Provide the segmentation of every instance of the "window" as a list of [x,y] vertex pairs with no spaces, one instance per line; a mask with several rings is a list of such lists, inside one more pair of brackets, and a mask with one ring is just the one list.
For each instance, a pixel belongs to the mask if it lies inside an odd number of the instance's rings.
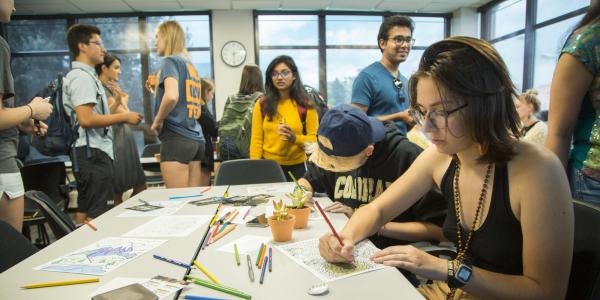
[[[559,1],[551,0],[507,0],[499,3],[495,2],[480,8],[482,26],[481,30],[483,37],[494,45],[506,63],[513,81],[520,93],[532,88],[537,89],[542,111],[548,109],[550,83],[562,46],[568,35],[582,18],[588,8],[590,0],[582,0]],[[535,15],[536,19],[526,23],[524,18],[529,15]]]
[[[342,103],[350,103],[353,81],[362,69],[381,59],[381,53],[378,46],[377,37],[384,14],[329,14],[322,12],[311,15],[290,13],[282,15],[281,12],[258,12],[256,18],[257,22],[258,56],[259,65],[264,72],[272,59],[279,55],[285,54],[293,57],[300,71],[303,83],[319,89],[320,93],[326,97],[331,107]],[[414,16],[416,44],[411,51],[408,60],[400,65],[400,72],[408,78],[416,70],[423,50],[433,42],[443,39],[446,35],[446,25],[450,16],[441,15],[439,16]],[[324,35],[324,40],[319,40],[320,35]],[[323,24],[324,29],[318,25]]]
[[490,26],[491,34],[490,33],[491,38],[497,38],[512,32],[524,29],[525,27],[526,13],[526,0],[511,0],[502,2],[493,9],[491,13],[491,22]]
[[542,110],[547,110],[549,102],[550,83],[563,45],[572,29],[582,19],[581,15],[541,28],[536,31],[536,40],[545,42],[536,43],[534,63],[535,64],[533,86],[538,92],[538,96],[542,105]]
[[[102,39],[107,50],[120,58],[122,67],[120,83],[123,90],[129,94],[129,105],[131,110],[144,114],[144,122],[152,121],[152,115],[145,114],[153,111],[154,105],[149,93],[145,91],[144,85],[148,74],[157,71],[159,60],[156,54],[154,38],[156,27],[163,21],[173,19],[180,23],[186,33],[186,44],[193,63],[203,77],[212,77],[210,17],[207,13],[198,15],[152,16],[89,18],[82,16],[75,16],[63,19],[42,19],[38,20],[18,19],[13,21],[6,26],[7,40],[11,46],[13,74],[15,78],[16,101],[28,101],[38,91],[44,88],[59,72],[67,73],[71,64],[66,40],[67,24],[82,23],[95,25],[100,27]],[[134,132],[140,154],[145,142],[152,143],[156,142],[149,136],[145,136],[140,129]],[[145,28],[144,32],[139,28]]]

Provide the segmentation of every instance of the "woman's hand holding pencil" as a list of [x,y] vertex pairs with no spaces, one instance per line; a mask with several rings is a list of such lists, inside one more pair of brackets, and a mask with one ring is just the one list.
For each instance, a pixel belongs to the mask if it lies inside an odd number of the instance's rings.
[[319,250],[320,254],[326,261],[331,263],[348,262],[352,262],[354,259],[354,242],[351,238],[345,237],[343,234],[339,236],[343,242],[344,246],[341,245],[338,239],[331,233],[322,236],[319,240]]

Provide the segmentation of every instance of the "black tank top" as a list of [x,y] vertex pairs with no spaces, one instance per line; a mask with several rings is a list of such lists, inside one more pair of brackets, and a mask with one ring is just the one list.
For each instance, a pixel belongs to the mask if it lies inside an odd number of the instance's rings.
[[[489,271],[513,275],[522,275],[522,233],[520,223],[512,212],[509,197],[508,171],[505,163],[496,165],[490,208],[483,224],[474,232],[467,252],[472,261],[473,265]],[[448,204],[448,213],[443,225],[443,234],[449,240],[457,244],[456,220],[454,198],[453,180],[457,163],[454,159],[443,177],[441,184],[441,190]],[[468,232],[463,226],[463,242],[465,242]]]

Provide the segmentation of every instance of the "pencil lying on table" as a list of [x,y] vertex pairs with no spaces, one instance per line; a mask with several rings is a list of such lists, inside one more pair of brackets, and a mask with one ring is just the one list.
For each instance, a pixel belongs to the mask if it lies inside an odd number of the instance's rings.
[[88,283],[99,282],[99,278],[87,278],[89,279],[84,279],[65,281],[48,282],[44,283],[32,284],[22,286],[22,288],[27,289],[31,289],[49,287],[59,286],[70,285]]
[[232,224],[228,226],[224,230],[216,235],[209,241],[209,245],[217,241],[224,236],[235,229],[236,228],[236,224]]

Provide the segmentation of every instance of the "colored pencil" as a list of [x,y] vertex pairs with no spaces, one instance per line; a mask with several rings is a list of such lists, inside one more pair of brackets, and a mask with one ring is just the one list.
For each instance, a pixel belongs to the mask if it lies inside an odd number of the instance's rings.
[[216,220],[218,216],[218,213],[223,205],[221,202],[217,207],[213,217],[209,225],[209,227],[212,227]]
[[344,244],[342,240],[338,234],[322,208],[318,201],[314,200],[316,201],[314,201],[318,209],[324,218],[326,222],[330,228],[333,234],[337,239],[342,247],[344,246]]
[[216,235],[209,243],[210,244],[211,244],[217,241],[232,231],[236,228],[236,225],[234,224],[230,224],[232,225],[227,226],[227,228],[221,232]]
[[184,295],[184,299],[187,300],[227,300],[223,298],[217,298],[202,296],[188,295]]
[[228,185],[228,186],[225,191],[223,195],[223,198],[229,198],[229,196],[228,191],[231,185]]
[[213,275],[205,268],[201,265],[200,264],[198,261],[194,260],[193,263],[198,269],[202,272],[212,281],[217,284],[220,284],[214,275]]
[[259,283],[262,284],[264,280],[264,277],[267,263],[268,263],[269,256],[265,256],[264,259],[265,260],[261,262],[261,266],[262,265],[266,266],[261,270],[261,274]]
[[247,258],[248,274],[251,282],[254,282],[254,273],[251,261],[250,256],[251,255],[247,254]]
[[31,289],[49,287],[59,286],[70,285],[79,284],[90,283],[99,282],[99,278],[90,278],[86,279],[73,280],[65,281],[48,282],[44,283],[32,284],[22,286],[22,288],[27,289]]
[[188,198],[199,197],[203,195],[201,194],[192,194],[194,195],[189,195],[175,196],[171,196],[170,195],[169,200],[179,199]]
[[245,219],[248,215],[251,209],[248,209],[245,214],[243,218],[242,219],[242,220],[246,220]]
[[267,245],[265,243],[264,248],[263,252],[262,250],[261,256],[259,260],[258,269],[261,269],[263,265],[263,261],[265,256],[266,256],[267,249]]
[[153,257],[156,259],[166,262],[182,267],[190,269],[191,267],[192,266],[183,262],[168,258],[166,258],[166,257],[154,254]]
[[234,253],[237,265],[240,266],[240,261],[239,254],[238,250],[237,245],[238,244],[234,243]]
[[83,222],[94,231],[97,231],[97,229],[90,221],[86,220]]
[[272,262],[273,258],[272,253],[272,249],[273,248],[269,247],[269,272],[272,272]]
[[260,246],[258,254],[256,260],[256,266],[258,266],[259,262],[259,261],[261,258],[262,253],[264,244],[265,243],[261,243],[261,246]]
[[253,297],[252,296],[241,291],[225,286],[219,284],[215,284],[201,279],[192,277],[188,275],[188,276],[185,277],[188,278],[195,284],[199,285],[216,290],[229,294],[242,298],[246,299],[250,299]]
[[199,193],[202,194],[203,194],[211,189],[211,187],[208,187],[206,188]]

